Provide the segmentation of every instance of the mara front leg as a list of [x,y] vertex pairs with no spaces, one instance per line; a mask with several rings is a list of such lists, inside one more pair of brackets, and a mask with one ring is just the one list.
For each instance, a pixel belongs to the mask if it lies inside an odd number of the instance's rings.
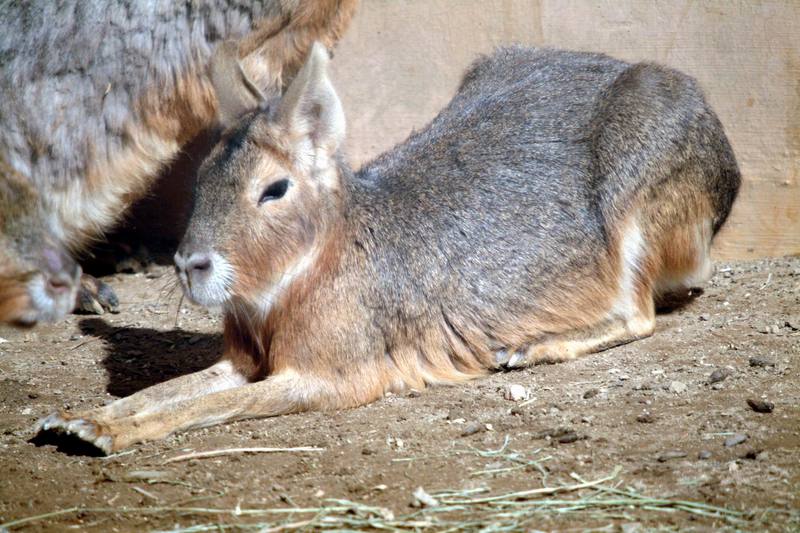
[[[332,386],[325,380],[300,375],[292,370],[283,371],[262,381],[223,388],[220,376],[212,377],[212,370],[225,362],[206,370],[160,384],[103,408],[76,415],[54,414],[40,421],[40,430],[60,430],[75,435],[108,454],[126,448],[134,443],[162,439],[177,432],[248,418],[270,417],[315,408],[340,406]],[[188,394],[191,387],[202,387],[202,393]],[[167,400],[174,391],[175,398]],[[133,409],[142,405],[142,410]]]
[[230,359],[223,359],[207,369],[175,378],[142,390],[132,395],[115,401],[105,406],[79,413],[55,412],[39,421],[37,431],[61,431],[75,435],[106,451],[104,432],[100,429],[116,420],[133,416],[162,412],[171,405],[191,399],[242,386],[248,383],[250,376],[238,369]]

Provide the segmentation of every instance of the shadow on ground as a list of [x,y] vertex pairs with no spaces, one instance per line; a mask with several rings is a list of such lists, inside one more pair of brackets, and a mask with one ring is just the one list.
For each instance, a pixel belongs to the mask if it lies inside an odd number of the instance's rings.
[[125,327],[114,326],[99,318],[83,319],[79,324],[82,334],[100,339],[105,343],[106,355],[102,362],[108,373],[107,392],[115,396],[124,397],[156,384],[209,367],[218,360],[222,352],[222,334],[200,334],[179,329],[162,331],[147,328]]
[[32,438],[27,441],[37,447],[50,446],[55,446],[57,451],[69,456],[79,456],[98,457],[105,456],[104,452],[92,444],[85,441],[74,435],[50,430],[46,431],[40,431]]

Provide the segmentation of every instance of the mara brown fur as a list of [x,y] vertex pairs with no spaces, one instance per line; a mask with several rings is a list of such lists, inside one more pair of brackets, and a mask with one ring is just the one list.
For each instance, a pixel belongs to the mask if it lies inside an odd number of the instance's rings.
[[[277,106],[268,107],[225,98],[230,126],[200,171],[190,223],[174,263],[187,296],[198,304],[223,309],[225,346],[222,360],[207,370],[169,381],[84,414],[51,414],[39,427],[72,433],[108,452],[179,431],[250,417],[272,416],[309,409],[339,409],[371,403],[388,392],[471,379],[494,370],[528,365],[544,360],[567,360],[648,336],[654,331],[657,302],[700,286],[713,272],[708,256],[712,238],[725,221],[739,188],[739,171],[721,125],[692,78],[656,64],[626,64],[603,55],[517,47],[502,49],[472,65],[453,100],[427,127],[355,173],[345,164],[340,148],[345,131],[345,114],[326,73],[328,54],[317,45]],[[222,72],[238,62],[234,53],[219,53],[213,63]],[[226,94],[247,94],[229,85]]]

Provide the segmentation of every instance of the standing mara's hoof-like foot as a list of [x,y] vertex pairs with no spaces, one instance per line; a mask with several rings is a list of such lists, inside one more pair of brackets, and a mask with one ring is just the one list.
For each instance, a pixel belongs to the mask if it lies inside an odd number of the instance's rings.
[[110,454],[114,449],[114,439],[105,425],[86,417],[72,417],[64,413],[55,412],[40,420],[37,425],[36,432],[52,431],[58,433],[63,433],[74,436],[94,446],[106,454]]
[[92,314],[102,315],[107,311],[113,313],[119,313],[119,300],[111,286],[103,282],[88,274],[83,274],[81,278],[80,285],[77,296],[76,311]]

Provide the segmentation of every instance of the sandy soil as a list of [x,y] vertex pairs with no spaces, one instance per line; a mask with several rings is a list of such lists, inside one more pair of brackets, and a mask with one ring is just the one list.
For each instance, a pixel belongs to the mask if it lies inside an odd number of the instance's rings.
[[[567,530],[595,527],[628,532],[653,528],[711,530],[800,530],[800,257],[758,262],[723,264],[704,294],[685,308],[658,317],[657,331],[651,338],[571,362],[502,373],[467,384],[390,397],[360,409],[331,413],[313,413],[250,421],[190,432],[106,458],[87,455],[88,451],[65,439],[33,437],[35,421],[55,408],[82,411],[180,374],[207,366],[220,354],[219,318],[199,309],[184,306],[179,313],[169,268],[157,267],[149,273],[108,277],[123,302],[120,315],[73,316],[64,322],[27,331],[0,328],[0,523],[55,513],[7,528],[32,530],[143,531],[194,527],[194,532],[223,525],[294,524],[277,530],[340,528],[360,529],[393,523],[399,528],[442,531],[447,523],[468,530],[488,528]],[[164,463],[180,453],[239,447],[290,447],[315,445],[324,451],[242,454]],[[519,491],[575,485],[611,476],[620,467],[614,478],[585,489],[474,501]],[[438,506],[412,507],[418,486],[436,499]],[[530,399],[515,401],[504,397],[510,384],[523,386]],[[756,413],[747,400],[774,403],[771,413]],[[729,512],[684,504],[680,500],[723,507]],[[296,508],[322,508],[326,511],[300,512]],[[645,505],[638,496],[660,499]]]

